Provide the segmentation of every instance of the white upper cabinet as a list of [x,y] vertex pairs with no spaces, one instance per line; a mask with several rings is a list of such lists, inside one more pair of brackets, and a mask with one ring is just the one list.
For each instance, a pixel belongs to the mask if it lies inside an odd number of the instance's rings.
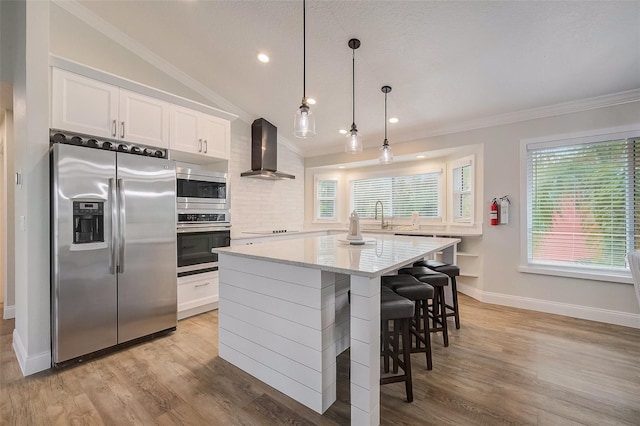
[[52,78],[52,128],[79,132],[91,135],[112,138],[116,138],[118,115],[119,88],[114,86],[110,85],[72,73],[54,68]]
[[170,146],[172,150],[224,159],[229,159],[230,139],[230,121],[176,105],[171,105]]
[[119,138],[124,140],[164,148],[169,148],[169,129],[170,103],[133,92],[122,89],[120,89],[119,128]]
[[229,159],[230,155],[230,122],[228,121],[211,115],[203,114],[202,122],[203,126],[204,144],[204,154],[214,157],[220,158]]
[[[53,66],[52,71],[52,128],[119,140],[173,150],[176,158],[182,158],[197,162],[201,160],[220,159],[228,160],[230,155],[230,121],[193,109],[147,95],[154,94],[154,89],[140,86],[140,93],[134,91],[138,86],[131,82],[123,82],[127,89]],[[206,106],[193,103],[195,108]],[[159,93],[159,97],[168,95]],[[113,77],[107,81],[113,82]]]
[[69,72],[53,67],[52,80],[52,128],[73,131],[90,135],[117,139],[162,148],[169,148],[169,103]]

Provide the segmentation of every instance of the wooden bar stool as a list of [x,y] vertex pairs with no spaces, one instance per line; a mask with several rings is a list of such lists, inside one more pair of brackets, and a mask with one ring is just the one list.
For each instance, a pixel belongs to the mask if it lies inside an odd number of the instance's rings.
[[460,268],[455,265],[449,264],[434,260],[425,260],[414,263],[414,267],[419,266],[425,266],[434,271],[446,274],[450,278],[451,282],[453,299],[452,305],[445,304],[446,308],[451,312],[446,312],[446,317],[454,317],[456,329],[460,329],[460,321],[457,288],[456,277],[460,275]]
[[431,285],[434,289],[434,294],[431,312],[432,326],[429,331],[436,332],[442,332],[443,338],[443,343],[445,347],[449,347],[448,331],[446,317],[446,306],[444,292],[444,287],[448,285],[450,279],[447,275],[434,271],[426,267],[410,267],[408,268],[403,268],[398,271],[398,275],[405,274],[410,275],[422,282]]
[[416,308],[414,318],[411,329],[412,338],[411,353],[425,352],[427,369],[432,371],[432,356],[429,320],[429,306],[434,297],[434,289],[431,285],[422,282],[410,275],[402,274],[404,275],[382,276],[381,279],[382,286],[389,288],[398,294],[416,303]]
[[[410,324],[414,314],[415,306],[413,302],[397,294],[390,289],[385,287],[381,287],[381,305],[380,310],[382,341],[382,355],[384,359],[385,372],[389,372],[388,363],[389,356],[394,360],[394,365],[399,366],[404,373],[380,378],[380,385],[399,382],[405,382],[406,397],[408,402],[413,402],[412,378],[411,371]],[[398,337],[401,333],[402,351],[399,351],[399,344]],[[390,322],[393,322],[393,330],[390,329]],[[397,366],[393,371],[397,373]],[[401,353],[402,359],[399,358]]]

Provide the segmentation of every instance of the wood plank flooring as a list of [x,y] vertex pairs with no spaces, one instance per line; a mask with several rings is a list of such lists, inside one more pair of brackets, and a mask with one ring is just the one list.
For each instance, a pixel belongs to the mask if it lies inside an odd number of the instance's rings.
[[[381,395],[381,424],[412,425],[448,424],[455,425],[640,425],[640,330],[481,303],[461,294],[461,330],[451,330],[449,348],[442,347],[442,338],[434,338],[434,370],[426,371],[424,354],[412,354],[415,402],[405,403],[403,383],[382,386]],[[338,400],[323,416],[317,414],[217,357],[217,310],[181,321],[176,332],[131,348],[61,370],[52,370],[23,378],[11,347],[13,320],[0,320],[0,425],[13,425],[349,425],[348,351],[340,356],[338,362]]]

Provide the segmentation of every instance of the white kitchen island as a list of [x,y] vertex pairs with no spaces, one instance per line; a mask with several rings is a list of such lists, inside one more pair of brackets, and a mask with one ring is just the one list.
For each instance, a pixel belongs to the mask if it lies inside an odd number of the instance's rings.
[[[351,425],[379,425],[380,276],[440,251],[444,262],[455,263],[457,239],[364,234],[370,242],[357,247],[340,241],[344,235],[327,235],[216,249],[219,254],[219,354],[222,358],[319,413],[323,413],[336,400],[336,356],[350,347],[350,371]],[[350,305],[346,300],[350,289]]]

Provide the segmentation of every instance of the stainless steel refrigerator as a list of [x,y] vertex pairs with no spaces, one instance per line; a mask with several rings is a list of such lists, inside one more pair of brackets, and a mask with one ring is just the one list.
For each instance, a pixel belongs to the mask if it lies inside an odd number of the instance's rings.
[[171,160],[56,143],[51,147],[52,268],[52,361],[54,365],[161,331],[175,329],[177,321],[175,182],[175,164]]

